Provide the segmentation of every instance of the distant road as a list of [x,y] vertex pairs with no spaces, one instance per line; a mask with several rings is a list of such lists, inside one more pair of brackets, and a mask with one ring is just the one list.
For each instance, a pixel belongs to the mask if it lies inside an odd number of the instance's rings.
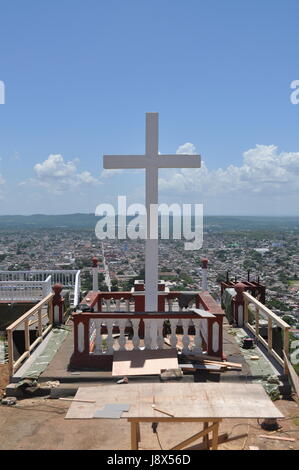
[[108,288],[109,292],[111,291],[111,281],[109,272],[109,268],[106,262],[105,256],[104,245],[102,242],[102,248],[103,264],[105,272],[105,282]]

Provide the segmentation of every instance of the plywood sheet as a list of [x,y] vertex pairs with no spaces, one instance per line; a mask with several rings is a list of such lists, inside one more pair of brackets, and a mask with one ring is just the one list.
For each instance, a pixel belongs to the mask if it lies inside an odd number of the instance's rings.
[[111,403],[125,403],[132,404],[128,412],[123,412],[121,418],[150,418],[154,420],[166,416],[152,409],[153,401],[156,407],[173,415],[177,418],[237,418],[241,419],[254,418],[282,418],[283,416],[270,399],[260,384],[208,383],[149,383],[143,384],[102,385],[95,387],[80,387],[75,398],[83,400],[95,400],[96,403],[85,403],[73,402],[67,414],[66,419],[84,419],[93,418],[96,411]]
[[146,350],[124,351],[118,351],[114,353],[113,361],[112,376],[121,376],[144,375],[160,375],[162,369],[174,369],[178,368],[177,349],[159,349],[157,350]]

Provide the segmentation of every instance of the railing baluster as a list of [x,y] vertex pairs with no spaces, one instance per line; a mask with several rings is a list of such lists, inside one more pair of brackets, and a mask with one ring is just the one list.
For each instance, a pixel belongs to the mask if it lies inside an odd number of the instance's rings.
[[192,319],[195,329],[194,346],[192,352],[196,354],[201,354],[202,352],[202,341],[200,331],[200,327],[201,319]]
[[157,322],[157,345],[159,349],[163,349],[164,343],[163,331],[164,319],[158,319]]
[[144,341],[145,349],[151,349],[151,345],[152,341],[150,328],[152,319],[145,319],[144,317]]
[[131,319],[133,330],[133,335],[132,342],[135,350],[139,349],[140,342],[139,333],[139,329],[140,319]]
[[107,340],[107,354],[113,354],[114,350],[113,345],[114,347],[113,330],[113,324],[114,320],[112,319],[108,319],[104,322],[106,322],[107,328],[107,335],[108,333]]
[[149,326],[150,331],[151,343],[150,349],[155,350],[153,349],[158,349],[157,338],[157,334],[158,320],[154,319],[152,319],[150,323],[150,328]]
[[172,348],[176,348],[177,342],[176,327],[177,329],[177,319],[170,319],[171,331],[170,341],[171,345]]
[[118,341],[119,343],[120,349],[121,351],[125,350],[126,339],[125,334],[125,328],[127,321],[127,319],[119,319],[118,322],[120,332],[120,336]]
[[184,332],[182,340],[183,346],[183,353],[186,354],[190,353],[190,351],[188,347],[190,342],[188,332],[190,321],[190,319],[183,319],[182,322],[183,328],[183,332]]
[[102,339],[101,330],[102,320],[100,319],[95,319],[95,328],[96,332],[95,341],[95,351],[94,349],[95,354],[102,354]]

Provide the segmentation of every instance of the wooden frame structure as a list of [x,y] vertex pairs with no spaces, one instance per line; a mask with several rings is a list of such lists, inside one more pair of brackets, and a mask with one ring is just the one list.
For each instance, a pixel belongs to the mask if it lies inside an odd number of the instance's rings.
[[[155,423],[162,422],[173,423],[184,422],[194,422],[203,423],[203,429],[190,437],[181,442],[177,444],[169,450],[178,450],[182,449],[186,447],[193,442],[203,437],[203,441],[207,450],[211,449],[210,448],[209,443],[209,434],[212,433],[212,450],[218,450],[218,445],[219,427],[222,419],[218,418],[209,419],[205,418],[186,418],[164,417],[155,418]],[[131,450],[139,450],[140,434],[140,422],[152,422],[154,418],[128,418],[128,422],[130,422],[131,426]]]

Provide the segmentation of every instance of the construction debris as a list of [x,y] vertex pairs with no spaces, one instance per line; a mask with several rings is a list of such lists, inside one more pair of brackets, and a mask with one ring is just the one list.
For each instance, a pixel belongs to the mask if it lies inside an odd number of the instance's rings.
[[116,383],[119,384],[128,384],[129,381],[127,377],[123,377],[123,378],[117,381]]
[[85,400],[81,399],[69,398],[60,397],[59,400],[75,402],[92,403],[96,403],[96,401],[94,400]]
[[17,402],[17,401],[16,397],[5,397],[7,398],[3,398],[1,402],[2,405],[11,406],[15,405]]
[[178,380],[182,379],[183,375],[182,370],[181,368],[178,368],[174,369],[169,369],[161,370],[160,379],[161,381]]

